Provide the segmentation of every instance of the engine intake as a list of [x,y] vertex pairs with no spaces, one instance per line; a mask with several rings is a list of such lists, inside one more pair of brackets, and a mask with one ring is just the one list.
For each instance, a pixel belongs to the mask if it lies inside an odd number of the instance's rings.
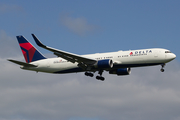
[[129,68],[122,68],[118,69],[109,71],[109,74],[116,74],[120,76],[121,75],[129,75],[131,73],[131,69]]
[[105,69],[112,68],[113,66],[113,61],[110,59],[106,59],[104,60],[99,60],[95,65],[96,68]]

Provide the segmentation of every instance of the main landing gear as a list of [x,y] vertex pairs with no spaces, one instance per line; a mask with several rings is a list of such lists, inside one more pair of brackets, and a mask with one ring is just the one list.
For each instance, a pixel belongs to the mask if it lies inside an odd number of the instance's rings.
[[101,70],[97,73],[101,75],[100,76],[96,76],[96,79],[99,80],[104,81],[105,79],[106,78],[102,77],[103,70]]
[[85,75],[88,76],[93,77],[94,75],[94,74],[89,72],[85,72]]
[[166,71],[164,69],[165,63],[164,63],[160,65],[163,67],[159,70],[162,72]]
[[[101,70],[97,73],[101,76],[96,76],[96,79],[99,80],[104,81],[105,79],[106,78],[102,77],[103,70]],[[88,76],[93,77],[95,75],[93,73],[89,72],[85,72],[85,75]]]
[[104,77],[100,76],[96,76],[96,79],[99,80],[104,81],[106,79]]

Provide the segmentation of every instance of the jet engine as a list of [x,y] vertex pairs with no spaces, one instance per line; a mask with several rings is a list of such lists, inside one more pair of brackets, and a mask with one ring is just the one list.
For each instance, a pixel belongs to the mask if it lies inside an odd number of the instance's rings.
[[131,73],[131,69],[129,68],[122,68],[118,69],[109,71],[109,74],[117,74],[118,76],[123,75],[129,75]]
[[101,60],[97,61],[97,64],[96,62],[95,67],[101,69],[106,69],[114,67],[113,66],[113,61],[110,59],[104,59],[106,60]]

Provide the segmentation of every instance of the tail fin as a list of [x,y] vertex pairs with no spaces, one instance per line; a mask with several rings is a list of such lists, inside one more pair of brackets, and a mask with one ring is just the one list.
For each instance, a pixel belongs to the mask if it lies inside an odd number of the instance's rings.
[[28,40],[27,42],[27,39],[22,36],[16,36],[18,41],[23,54],[26,61],[28,63],[39,60],[43,59],[47,59],[44,57],[45,56],[41,54]]

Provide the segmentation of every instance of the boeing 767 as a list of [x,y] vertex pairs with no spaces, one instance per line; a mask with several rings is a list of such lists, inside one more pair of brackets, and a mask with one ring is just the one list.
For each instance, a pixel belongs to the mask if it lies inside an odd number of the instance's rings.
[[165,64],[171,61],[176,58],[175,54],[166,49],[159,48],[143,49],[137,50],[121,51],[104,53],[100,53],[83,55],[79,55],[67,52],[50,47],[44,45],[33,33],[32,36],[38,46],[48,50],[54,53],[57,57],[58,58],[47,58],[34,47],[25,37],[21,36],[17,36],[18,41],[26,62],[17,61],[17,60],[8,59],[8,60],[21,66],[20,68],[27,70],[29,70],[39,72],[54,73],[61,74],[66,73],[70,73],[85,72],[85,75],[88,76],[93,77],[95,72],[98,72],[99,76],[96,76],[96,79],[104,81],[105,79],[102,75],[104,71],[108,71],[110,75],[111,74],[114,74],[119,76],[124,75],[129,75],[131,72],[131,68],[134,67],[152,66],[157,65],[161,65],[161,72],[164,72],[164,68]]

